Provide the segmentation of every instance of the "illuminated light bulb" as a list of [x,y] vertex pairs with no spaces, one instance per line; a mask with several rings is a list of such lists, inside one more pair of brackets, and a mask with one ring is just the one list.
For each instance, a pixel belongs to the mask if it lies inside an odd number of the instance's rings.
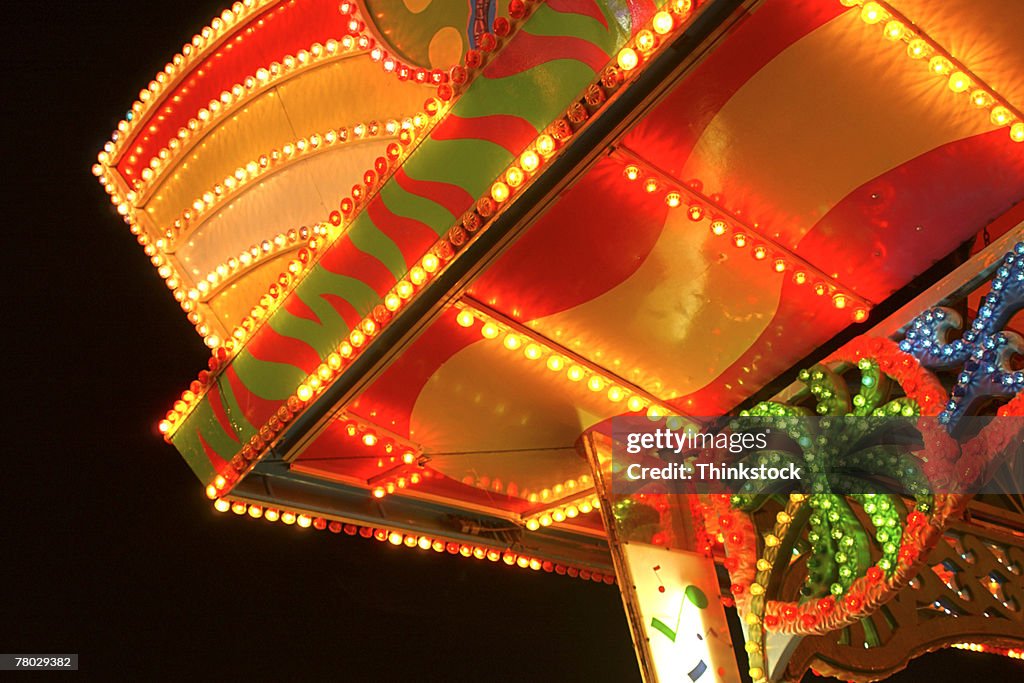
[[652,405],[647,410],[647,417],[652,420],[657,420],[661,418],[665,415],[664,411],[658,406]]
[[1015,142],[1024,142],[1024,122],[1017,121],[1010,126],[1010,138]]
[[417,545],[420,549],[427,550],[431,548],[432,544],[431,540],[427,537],[423,536],[419,538]]
[[512,350],[518,349],[521,345],[521,340],[516,334],[510,333],[503,339],[503,344],[507,349]]
[[395,292],[401,299],[407,299],[411,297],[414,291],[412,284],[407,281],[403,280],[397,283],[395,287]]
[[540,160],[537,154],[531,150],[526,150],[520,157],[520,163],[523,169],[527,172],[532,172],[539,167]]
[[953,68],[952,63],[946,58],[940,55],[936,55],[930,59],[928,68],[933,73],[944,76],[950,74]]
[[500,333],[500,329],[492,323],[488,322],[481,327],[481,334],[484,338],[489,339],[495,339]]
[[310,527],[312,523],[312,519],[308,516],[303,514],[297,516],[296,522],[298,526],[302,528],[306,528]]
[[575,382],[581,380],[585,374],[583,369],[577,365],[573,365],[568,369],[567,374],[567,378],[571,381]]
[[970,78],[962,72],[958,71],[949,76],[948,86],[951,91],[958,93],[963,92],[970,88],[972,84]]
[[475,319],[473,315],[470,311],[463,309],[465,310],[460,311],[456,318],[458,324],[463,327],[471,327],[474,323]]
[[720,236],[724,234],[727,230],[727,225],[725,221],[721,220],[716,220],[711,222],[710,227],[713,234]]
[[1006,107],[1000,106],[995,106],[991,111],[990,119],[991,123],[998,126],[1002,126],[1008,124],[1011,119],[1011,113]]
[[774,547],[780,545],[780,539],[773,534],[768,534],[764,540],[766,546],[770,547]]
[[629,411],[634,412],[638,412],[644,409],[645,405],[644,399],[638,396],[631,396],[627,402],[627,407]]
[[347,342],[342,342],[339,346],[339,354],[345,358],[349,358],[353,355],[354,351],[353,347]]
[[515,188],[521,185],[525,178],[523,171],[518,166],[511,166],[505,174],[506,183],[511,187]]
[[529,559],[523,556],[519,556],[515,561],[516,565],[522,568],[527,568],[529,565]]
[[734,244],[737,248],[741,248],[747,245],[747,237],[743,232],[738,232],[733,235],[733,240]]
[[491,196],[496,202],[501,203],[505,201],[509,198],[510,191],[508,185],[502,182],[495,182],[491,188]]
[[206,487],[205,492],[207,497],[212,500],[217,498],[217,489],[211,484]]
[[620,402],[624,397],[624,392],[622,388],[617,386],[613,386],[608,389],[607,396],[608,400],[612,402]]
[[637,54],[633,49],[626,47],[619,51],[617,58],[617,62],[620,68],[626,71],[630,71],[637,67],[639,62],[639,58]]
[[526,528],[531,531],[535,531],[540,528],[540,524],[537,519],[530,519],[525,524]]
[[836,309],[842,309],[846,307],[847,303],[847,298],[843,293],[838,293],[833,296],[833,302]]
[[762,245],[756,245],[752,251],[753,257],[757,260],[764,260],[767,256],[767,249]]
[[543,351],[539,345],[533,344],[528,344],[524,350],[524,356],[528,359],[533,360],[537,360],[543,355]]
[[868,312],[867,309],[860,307],[862,308],[857,308],[852,312],[852,317],[855,322],[862,322],[866,320],[868,316]]
[[394,312],[400,308],[401,304],[401,298],[394,294],[390,294],[385,297],[384,302],[385,307],[390,311]]
[[279,512],[275,509],[268,509],[264,514],[264,519],[270,522],[276,522],[280,517]]
[[846,7],[852,7],[861,4],[862,0],[840,0],[840,4]]
[[887,18],[888,14],[877,2],[868,2],[864,4],[861,13],[861,19],[866,23],[870,25],[875,24]]
[[409,279],[411,283],[418,286],[423,284],[427,278],[427,273],[423,268],[416,266],[411,269],[409,273]]
[[217,490],[221,490],[227,485],[227,481],[225,477],[221,475],[217,475],[214,480],[213,484]]
[[373,489],[372,493],[373,497],[380,499],[386,496],[386,492],[384,488],[378,486]]
[[670,208],[674,208],[678,207],[681,203],[681,197],[679,193],[675,192],[672,192],[667,194],[665,199],[666,203]]
[[263,513],[263,509],[257,505],[249,505],[248,512],[249,516],[255,519],[262,517]]
[[802,271],[798,271],[794,273],[793,278],[794,283],[798,285],[802,285],[806,283],[807,279],[807,275]]
[[828,287],[822,282],[815,283],[813,288],[816,295],[821,296],[827,293]]
[[427,253],[422,259],[422,266],[425,271],[429,273],[436,272],[440,264],[438,257],[432,253]]
[[563,370],[565,361],[559,356],[552,355],[547,360],[546,365],[549,370],[557,372]]
[[403,535],[398,532],[391,532],[388,536],[387,541],[393,545],[401,545],[403,541]]
[[588,514],[594,509],[588,501],[582,501],[578,506],[579,511],[583,514]]
[[171,429],[171,423],[166,419],[160,421],[158,425],[158,431],[162,434],[167,434]]
[[565,514],[567,518],[574,518],[578,516],[579,512],[578,508],[574,505],[570,505],[565,508]]
[[560,523],[565,521],[566,517],[564,513],[561,509],[557,509],[551,513],[551,517],[553,522]]
[[649,193],[655,192],[658,188],[658,184],[656,180],[652,178],[650,178],[645,181],[644,186],[645,191]]
[[378,443],[378,439],[376,435],[370,432],[366,432],[362,437],[362,441],[365,446],[369,447],[373,447]]
[[551,525],[553,521],[552,517],[548,514],[544,513],[538,520],[541,526],[546,527]]
[[588,388],[592,391],[597,392],[602,391],[604,387],[604,383],[603,379],[595,375],[590,377],[587,384]]
[[891,41],[901,40],[905,32],[905,27],[899,20],[891,20],[884,26],[884,36]]
[[352,346],[357,348],[362,346],[365,341],[365,336],[363,332],[357,329],[351,331],[349,336],[349,340]]
[[640,169],[635,165],[630,165],[626,166],[623,173],[625,178],[628,180],[633,181],[637,180],[640,174]]
[[984,90],[979,89],[972,92],[970,96],[973,104],[979,108],[986,108],[992,104],[992,97]]
[[311,387],[305,384],[300,384],[296,391],[296,396],[303,402],[307,402],[311,399],[313,395],[313,391]]
[[927,57],[931,53],[931,48],[927,42],[920,38],[915,38],[908,42],[907,51],[908,56],[914,59],[921,59]]
[[773,267],[776,272],[781,273],[785,271],[787,266],[785,259],[779,258],[774,261]]
[[545,157],[549,156],[555,151],[555,140],[549,135],[545,134],[539,136],[536,141],[536,147],[538,152]]
[[653,15],[652,24],[654,31],[660,35],[668,34],[674,27],[674,21],[672,16],[669,12],[661,11]]
[[637,47],[643,52],[648,52],[654,48],[656,43],[655,37],[651,31],[644,29],[637,33],[635,39]]
[[687,214],[689,218],[693,221],[700,221],[704,214],[704,209],[702,206],[694,204],[689,206],[687,210]]
[[224,499],[218,498],[214,503],[214,507],[217,511],[222,512],[227,512],[231,507],[230,502]]

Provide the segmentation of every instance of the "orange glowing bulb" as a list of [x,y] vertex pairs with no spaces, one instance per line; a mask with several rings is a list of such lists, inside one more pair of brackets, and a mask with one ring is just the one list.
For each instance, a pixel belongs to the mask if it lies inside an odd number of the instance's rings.
[[638,412],[642,410],[645,406],[644,400],[638,396],[631,396],[627,402],[627,408],[632,412]]
[[896,41],[901,39],[905,32],[905,27],[899,20],[892,20],[887,23],[884,28],[884,36],[891,41]]
[[866,320],[868,316],[868,311],[864,308],[858,308],[853,311],[852,317],[855,322],[862,322]]
[[217,498],[218,493],[216,489],[212,483],[205,488],[205,493],[208,498],[212,500]]
[[493,339],[500,335],[500,329],[492,323],[488,322],[481,326],[481,335],[485,338],[489,339]]
[[463,327],[471,327],[474,323],[474,316],[469,310],[463,310],[459,312],[456,318],[458,324]]
[[1015,142],[1024,142],[1024,122],[1017,121],[1010,126],[1010,138]]
[[861,13],[861,19],[868,24],[875,24],[887,18],[888,14],[877,2],[867,2],[863,7]]
[[665,199],[666,203],[670,208],[674,208],[678,207],[681,203],[681,197],[679,193],[675,192],[672,192],[667,194]]
[[979,108],[984,108],[990,106],[992,102],[992,97],[984,90],[979,89],[971,92],[971,100],[974,105]]
[[583,369],[578,366],[574,365],[569,368],[567,372],[567,376],[569,380],[574,382],[579,381],[583,378],[584,374]]
[[264,519],[270,522],[275,522],[281,517],[278,511],[274,509],[267,509],[264,514]]
[[518,349],[521,345],[521,339],[515,334],[510,333],[503,339],[503,344],[507,349],[512,350]]
[[620,68],[626,71],[630,71],[637,67],[639,60],[637,53],[633,49],[626,47],[619,51],[617,58],[617,62]]
[[508,185],[502,182],[495,182],[492,186],[491,191],[491,195],[494,200],[499,203],[502,203],[509,198],[510,191]]
[[227,482],[226,478],[222,475],[217,475],[213,481],[213,485],[219,490],[223,489],[226,486]]
[[654,31],[660,35],[668,34],[674,27],[674,21],[672,16],[669,12],[661,11],[653,15],[652,24]]
[[949,89],[957,93],[963,92],[970,88],[972,84],[970,78],[962,72],[958,71],[950,75],[948,82]]
[[774,261],[774,270],[779,273],[785,272],[786,268],[786,264],[785,259],[779,258]]
[[843,293],[838,293],[833,296],[833,300],[834,306],[838,309],[842,309],[846,307],[847,303],[847,298]]
[[537,154],[531,150],[528,150],[520,156],[520,163],[523,169],[527,172],[532,172],[539,167],[540,160]]
[[554,139],[549,135],[545,134],[538,137],[536,141],[536,147],[538,152],[545,157],[549,156],[555,151],[555,144]]
[[1002,126],[1010,122],[1011,115],[1008,109],[1002,106],[995,106],[991,111],[990,119],[993,125]]
[[385,489],[381,487],[375,487],[372,492],[372,496],[379,499],[385,497],[386,493]]
[[622,388],[617,386],[612,386],[607,393],[607,397],[609,401],[613,402],[617,402],[621,401],[624,397],[624,392]]
[[439,258],[434,253],[428,253],[423,257],[421,262],[424,270],[429,273],[436,272],[440,264]]
[[727,225],[725,221],[721,220],[716,220],[711,222],[710,226],[711,230],[715,235],[720,236],[724,234],[727,230]]
[[623,172],[624,176],[627,180],[634,181],[639,177],[640,173],[640,169],[635,165],[630,164],[626,166]]
[[952,71],[953,67],[952,63],[946,58],[940,55],[935,55],[929,62],[929,71],[938,75],[947,75]]
[[738,248],[744,247],[747,243],[747,237],[743,232],[738,232],[733,235],[733,239],[734,245]]
[[603,390],[604,387],[604,383],[603,379],[597,376],[592,376],[588,381],[588,388],[592,391],[597,392]]
[[296,395],[300,401],[304,402],[308,402],[312,398],[313,394],[311,387],[305,384],[300,384],[296,391]]
[[539,359],[542,355],[542,351],[541,347],[535,344],[528,344],[524,350],[524,355],[527,359],[534,360]]
[[908,56],[914,59],[921,59],[927,56],[931,52],[931,48],[927,42],[920,38],[912,39],[908,44],[907,49]]
[[516,166],[512,166],[506,172],[505,177],[507,184],[511,187],[515,188],[521,185],[525,178],[523,170]]
[[643,52],[648,52],[654,48],[656,43],[655,37],[651,31],[644,29],[637,33],[636,38],[635,38],[637,47]]
[[374,434],[370,432],[366,432],[362,437],[362,441],[365,446],[370,447],[375,446],[378,442],[378,437]]
[[767,249],[761,245],[756,245],[752,251],[753,257],[757,260],[764,260],[767,256]]
[[645,181],[644,188],[646,192],[651,193],[655,192],[658,188],[658,184],[656,180],[652,178],[650,178]]
[[801,271],[798,271],[794,274],[793,279],[794,283],[798,285],[802,285],[806,283],[807,279],[807,274]]
[[564,367],[564,361],[561,357],[553,355],[549,357],[546,363],[549,370],[557,372],[562,370]]
[[227,512],[231,507],[230,502],[222,498],[218,498],[214,503],[215,509],[220,512]]
[[425,270],[418,266],[414,266],[409,273],[409,279],[413,284],[418,286],[423,284],[427,278],[427,274]]

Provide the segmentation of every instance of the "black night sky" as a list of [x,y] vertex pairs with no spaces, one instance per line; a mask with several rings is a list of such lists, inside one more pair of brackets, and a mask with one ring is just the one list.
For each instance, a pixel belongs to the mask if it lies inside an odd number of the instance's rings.
[[[414,552],[369,540],[293,528],[215,513],[186,464],[158,436],[153,425],[206,360],[208,353],[89,171],[96,154],[140,89],[184,42],[227,4],[226,0],[135,3],[22,3],[4,8],[4,232],[5,246],[5,389],[3,469],[0,475],[0,653],[80,653],[80,675],[97,680],[209,680],[214,679],[388,681],[639,681],[620,596],[614,587],[453,557]],[[1005,680],[1022,669],[1001,658],[950,651],[928,657],[894,680],[952,680],[982,673]]]

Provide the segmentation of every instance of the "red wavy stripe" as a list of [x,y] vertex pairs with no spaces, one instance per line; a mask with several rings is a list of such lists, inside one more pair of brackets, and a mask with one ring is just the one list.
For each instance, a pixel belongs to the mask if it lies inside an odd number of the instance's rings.
[[483,74],[488,79],[500,79],[518,74],[551,61],[566,59],[578,61],[588,66],[596,74],[609,62],[609,56],[595,44],[581,38],[569,36],[539,36],[520,30],[502,51],[500,57],[485,67]]
[[319,295],[321,299],[327,302],[343,319],[350,329],[355,327],[361,321],[362,317],[353,305],[339,295],[332,293],[324,293]]
[[594,0],[548,0],[547,5],[556,12],[577,14],[593,18],[600,22],[605,28],[608,28],[607,21]]
[[251,339],[245,348],[255,359],[271,362],[286,364],[300,369],[307,374],[313,372],[320,363],[320,357],[314,348],[305,341],[280,334],[268,324],[262,327]]
[[408,176],[403,166],[394,173],[393,177],[400,187],[406,191],[434,202],[446,209],[457,219],[472,206],[474,199],[465,189],[455,184],[426,180],[417,180]]
[[513,155],[521,153],[539,132],[528,122],[517,116],[500,114],[469,118],[462,118],[450,113],[444,121],[433,130],[430,137],[435,140],[457,140],[470,139],[487,141],[500,146]]
[[[356,248],[351,242],[347,234],[334,245],[326,251],[318,264],[333,273],[350,277],[360,280],[369,286],[382,297],[386,294],[395,281],[394,277],[384,264],[374,257]],[[366,311],[362,311],[361,314],[365,315]]]
[[397,215],[388,208],[381,197],[377,195],[372,199],[367,207],[367,217],[399,247],[405,259],[406,266],[410,267],[438,238],[437,233],[422,221]]
[[351,411],[381,424],[387,424],[389,429],[408,439],[411,413],[419,396],[427,382],[448,359],[480,338],[477,330],[460,327],[455,320],[456,311],[449,309],[414,342],[350,407]]
[[219,386],[216,391],[208,391],[206,397],[209,405],[220,427],[225,434],[237,443],[238,439],[228,417],[222,400]]
[[801,240],[796,251],[827,273],[838,273],[838,279],[873,302],[881,301],[976,233],[995,216],[1003,214],[1024,196],[1024,156],[1006,138],[1006,130],[1002,129],[947,143],[892,169],[861,186],[837,203]]
[[141,170],[172,136],[213,99],[276,59],[309,47],[315,42],[324,42],[331,37],[340,38],[340,24],[336,0],[306,0],[301,3],[285,2],[256,15],[246,25],[236,27],[232,32],[233,38],[200,63],[193,65],[187,77],[172,91],[167,93],[161,106],[154,109],[144,125],[136,128],[137,133],[117,168],[128,180],[137,179]]
[[264,424],[269,417],[275,413],[282,403],[275,400],[266,400],[250,391],[239,378],[233,365],[229,365],[224,372],[223,376],[227,379],[240,409],[250,424],[258,428]]
[[785,49],[846,10],[837,2],[812,3],[768,2],[738,25],[722,45],[710,53],[705,60],[624,138],[625,145],[641,153],[653,164],[673,174],[680,174],[695,145],[708,125],[731,97],[761,69]]
[[317,314],[300,297],[291,295],[286,297],[283,307],[288,313],[295,317],[313,322],[322,325],[323,322]]
[[669,209],[660,196],[654,197],[623,181],[620,164],[604,158],[583,177],[491,266],[474,281],[469,292],[479,300],[491,303],[503,311],[515,311],[517,319],[524,321],[544,317],[582,304],[610,290],[631,276],[645,261],[661,235]]
[[203,436],[201,430],[197,430],[197,436],[205,454],[214,472],[220,473],[225,464],[226,460],[229,460],[231,456],[224,458],[213,449],[208,443]]
[[[683,413],[701,417],[711,417],[723,415],[761,388],[765,384],[790,368],[792,364],[828,340],[850,324],[850,310],[838,310],[824,302],[808,285],[801,286],[794,284],[791,278],[786,278],[775,314],[764,330],[741,356],[704,388],[668,402]],[[709,329],[705,331],[709,344],[716,344],[716,337],[728,332],[718,329]]]

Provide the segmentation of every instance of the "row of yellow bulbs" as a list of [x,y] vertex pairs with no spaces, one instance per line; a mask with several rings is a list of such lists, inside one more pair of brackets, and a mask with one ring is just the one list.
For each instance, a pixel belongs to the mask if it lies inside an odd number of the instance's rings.
[[244,24],[256,13],[277,0],[246,0],[233,3],[229,9],[225,9],[187,43],[182,48],[164,67],[139,94],[138,98],[131,106],[131,118],[119,121],[111,140],[104,145],[103,152],[107,155],[100,158],[101,163],[106,164],[108,160],[116,157],[122,140],[130,139],[133,131],[145,122],[149,110],[158,100],[158,95],[166,88],[174,83],[177,77],[187,72],[192,63],[206,57],[207,52],[218,45],[223,34],[237,24]]
[[281,149],[274,149],[243,165],[191,202],[189,206],[165,233],[167,237],[172,239],[188,228],[191,222],[198,221],[212,209],[228,200],[238,191],[242,190],[248,182],[252,182],[280,169],[292,162],[304,159],[319,152],[330,150],[334,145],[379,137],[383,139],[395,138],[402,129],[421,128],[426,125],[425,114],[419,114],[415,117],[405,117],[401,121],[390,119],[382,124],[376,121],[330,130],[323,134],[316,133],[282,145]]
[[[869,311],[866,305],[849,294],[826,282],[823,277],[812,280],[809,265],[788,252],[784,254],[777,246],[774,254],[766,244],[754,242],[751,236],[755,232],[747,227],[738,224],[731,232],[731,238],[735,248],[744,248],[752,244],[751,255],[755,260],[769,262],[776,273],[784,273],[788,270],[793,270],[793,282],[799,286],[811,282],[815,293],[820,296],[831,295],[832,304],[838,309],[852,308],[851,316],[854,321],[861,322],[867,319]],[[710,229],[715,236],[723,236],[730,232],[730,224],[721,217],[710,216]],[[691,202],[685,208],[688,215],[694,221],[703,220],[706,216],[706,209],[700,202]],[[665,204],[674,209],[683,206],[683,196],[679,190],[671,189],[665,194]],[[639,165],[632,163],[624,167],[623,176],[630,181],[637,181],[643,175]],[[643,190],[652,194],[662,189],[662,184],[655,177],[647,177],[643,183]]]
[[[157,154],[148,161],[148,165],[140,173],[141,181],[135,188],[140,192],[145,192],[150,183],[155,182],[166,169],[172,167],[176,153],[189,148],[189,139],[197,137],[219,119],[237,109],[249,98],[273,88],[278,82],[307,67],[313,67],[365,49],[368,42],[367,37],[354,38],[346,36],[339,41],[332,39],[323,44],[314,43],[309,50],[299,50],[296,55],[285,55],[280,62],[274,61],[267,67],[261,67],[252,75],[247,77],[242,84],[236,84],[221,93],[218,99],[211,100],[206,107],[199,109],[195,116],[187,121]],[[135,160],[129,155],[130,162]]]
[[678,17],[685,17],[691,13],[693,8],[693,0],[672,0],[668,5],[668,11],[664,10],[657,12],[652,18],[650,23],[651,29],[643,29],[637,32],[630,44],[620,49],[616,57],[616,62],[623,71],[630,72],[637,68],[643,59],[653,51],[659,44],[659,36],[663,36],[674,30],[681,22]]
[[584,499],[561,506],[533,515],[526,519],[524,523],[527,529],[534,531],[542,527],[547,527],[557,523],[561,523],[600,508],[600,499],[596,494]]
[[1024,659],[1024,649],[1018,649],[1008,648],[1004,651],[997,647],[993,648],[992,646],[980,643],[973,643],[963,642],[951,644],[951,647],[968,650],[974,652],[987,652],[997,654],[1003,654],[1007,657],[1014,659]]
[[[371,528],[342,523],[291,511],[217,498],[214,502],[214,509],[221,513],[232,512],[237,515],[274,522],[280,521],[286,525],[293,525],[303,528],[327,529],[335,533],[344,531],[350,535],[358,535],[394,545],[423,550],[430,550],[495,562],[500,561],[507,565],[537,571],[542,569],[549,572],[556,570],[554,563],[530,556],[517,553],[509,549],[501,550],[491,547],[461,543],[417,534],[411,534],[379,528]],[[609,584],[614,583],[614,576],[570,567],[560,567],[559,573]]]
[[997,127],[1009,126],[1010,139],[1016,142],[1024,142],[1024,124],[1010,108],[1008,103],[983,87],[968,73],[954,62],[951,55],[924,35],[894,16],[894,10],[881,2],[857,0],[840,0],[841,4],[848,7],[861,6],[860,17],[863,22],[870,25],[882,24],[884,37],[891,41],[905,43],[907,56],[915,60],[926,60],[927,67],[930,72],[945,79],[948,89],[955,93],[968,93],[973,106],[989,111],[989,121]]
[[[231,257],[219,264],[214,269],[197,281],[196,286],[187,292],[187,301],[197,301],[209,295],[219,284],[238,273],[261,263],[266,257],[276,255],[284,251],[310,245],[310,239],[327,237],[327,228],[322,225],[316,225],[311,229],[304,226],[297,230],[293,229],[276,235],[271,239],[266,239],[242,252],[236,257]],[[155,254],[152,258],[154,265],[159,265],[156,260],[161,258],[159,254]]]
[[617,382],[608,378],[552,349],[544,342],[512,329],[484,313],[465,304],[455,318],[460,326],[470,328],[481,322],[479,331],[482,337],[489,340],[500,340],[505,349],[512,351],[521,350],[524,357],[533,361],[542,361],[551,372],[562,373],[569,382],[584,383],[593,393],[602,393],[608,401],[617,404],[625,401],[626,408],[631,412],[647,411],[648,418],[656,419],[674,413],[671,408],[654,402]]

